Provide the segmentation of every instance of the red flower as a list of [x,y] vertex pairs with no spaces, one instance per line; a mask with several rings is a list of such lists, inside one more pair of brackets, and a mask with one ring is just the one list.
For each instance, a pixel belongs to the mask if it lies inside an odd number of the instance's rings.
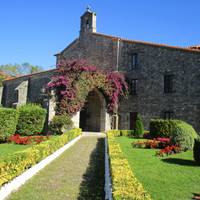
[[10,136],[8,141],[12,142],[16,144],[26,145],[29,144],[34,143],[38,144],[41,143],[41,142],[46,140],[49,139],[49,136],[25,136],[23,137],[18,134],[13,134],[15,135]]

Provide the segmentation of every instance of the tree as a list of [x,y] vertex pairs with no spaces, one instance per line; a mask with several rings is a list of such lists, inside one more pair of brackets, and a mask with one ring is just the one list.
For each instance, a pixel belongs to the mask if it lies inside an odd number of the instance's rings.
[[4,79],[9,78],[9,76],[1,71],[0,72],[0,88],[2,85],[2,83]]
[[28,63],[23,63],[21,64],[12,64],[0,65],[0,71],[8,75],[9,76],[16,76],[30,74],[37,72],[39,72],[43,70],[42,67],[34,65],[32,65]]
[[141,114],[137,114],[136,120],[135,123],[134,135],[137,137],[142,137],[144,133],[144,128],[141,116],[139,115]]

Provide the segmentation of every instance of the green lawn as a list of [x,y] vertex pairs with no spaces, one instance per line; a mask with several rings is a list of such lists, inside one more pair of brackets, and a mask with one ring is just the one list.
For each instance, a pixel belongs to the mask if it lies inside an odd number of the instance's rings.
[[127,137],[117,137],[116,139],[119,143],[123,152],[128,160],[133,172],[144,187],[151,195],[152,199],[157,200],[167,200],[165,199],[174,200],[185,200],[192,199],[194,193],[200,193],[200,166],[196,166],[195,162],[193,160],[193,155],[192,151],[189,151],[174,155],[162,158],[155,156],[155,149],[136,149],[131,146],[131,142],[138,141]]
[[0,160],[3,159],[4,156],[11,154],[15,152],[23,150],[30,147],[30,145],[21,145],[4,143],[2,144],[0,144]]

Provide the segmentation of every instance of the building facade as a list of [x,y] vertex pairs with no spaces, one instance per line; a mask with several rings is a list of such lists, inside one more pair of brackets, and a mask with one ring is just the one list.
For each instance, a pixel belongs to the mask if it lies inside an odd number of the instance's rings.
[[[155,118],[163,118],[168,119],[173,118],[183,120],[193,125],[196,130],[200,132],[200,50],[198,46],[187,48],[177,47],[124,39],[103,34],[96,33],[96,14],[88,9],[81,18],[81,25],[79,37],[70,44],[62,51],[56,55],[57,61],[62,58],[71,59],[84,59],[89,63],[105,70],[119,71],[124,73],[130,86],[130,94],[127,99],[120,101],[118,108],[118,115],[113,117],[108,115],[105,108],[105,101],[101,95],[96,91],[89,94],[87,104],[84,109],[73,118],[76,125],[87,131],[103,131],[113,126],[122,129],[133,129],[135,118],[139,112],[144,122],[145,128],[148,129],[150,119]],[[55,72],[55,70],[48,71],[16,78],[11,80],[4,81],[2,94],[0,97],[2,100],[2,105],[8,107],[17,106],[29,102],[42,103],[48,110],[47,121],[52,119],[54,112],[53,108],[54,104],[53,100],[47,98],[43,90]]]

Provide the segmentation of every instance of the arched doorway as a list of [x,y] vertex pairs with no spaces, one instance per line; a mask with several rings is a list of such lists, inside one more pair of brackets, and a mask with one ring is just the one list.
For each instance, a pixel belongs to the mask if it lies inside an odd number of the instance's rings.
[[97,132],[104,131],[105,129],[105,123],[106,111],[106,107],[105,100],[103,96],[99,91],[95,90],[94,90],[88,94],[85,105],[82,110],[81,109],[80,116],[79,127],[82,128],[83,131],[88,131]]

